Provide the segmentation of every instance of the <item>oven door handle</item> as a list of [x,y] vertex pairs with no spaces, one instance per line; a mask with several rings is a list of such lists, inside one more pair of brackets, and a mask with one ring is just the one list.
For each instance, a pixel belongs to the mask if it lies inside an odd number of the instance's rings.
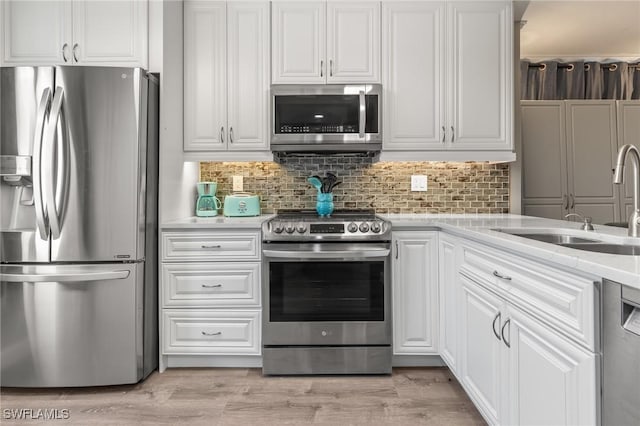
[[263,252],[264,256],[271,258],[294,259],[298,260],[311,259],[359,259],[386,258],[390,253],[389,249],[368,250],[354,251],[300,251],[274,250],[264,249]]

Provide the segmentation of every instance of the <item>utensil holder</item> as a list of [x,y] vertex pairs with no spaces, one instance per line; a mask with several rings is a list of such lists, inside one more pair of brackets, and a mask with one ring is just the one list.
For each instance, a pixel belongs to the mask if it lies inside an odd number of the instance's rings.
[[317,198],[316,206],[316,210],[319,216],[330,216],[334,209],[333,194],[331,193],[318,193]]

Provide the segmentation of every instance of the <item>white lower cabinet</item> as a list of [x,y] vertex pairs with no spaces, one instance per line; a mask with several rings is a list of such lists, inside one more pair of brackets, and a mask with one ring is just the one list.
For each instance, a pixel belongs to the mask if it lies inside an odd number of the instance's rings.
[[438,308],[437,285],[437,231],[395,231],[393,235],[394,255],[392,267],[393,279],[392,291],[393,305],[393,353],[397,355],[424,355],[437,354]]
[[459,302],[461,295],[460,282],[458,278],[458,271],[460,259],[460,246],[456,238],[441,232],[438,237],[438,283],[439,305],[439,349],[440,355],[453,373],[457,376],[459,371],[459,335],[460,319],[462,308]]
[[490,424],[503,424],[501,397],[505,389],[501,386],[503,371],[503,357],[502,342],[498,339],[500,331],[500,314],[504,307],[504,302],[501,298],[486,290],[462,275],[460,279],[463,285],[462,334],[462,383],[479,410]]
[[261,298],[260,294],[261,270],[259,243],[260,231],[251,229],[197,230],[173,229],[162,232],[161,241],[162,258],[160,296],[161,309],[160,320],[160,371],[172,366],[205,367],[209,366],[226,367],[255,367],[260,365],[261,345]]
[[597,425],[597,387],[596,372],[597,357],[591,350],[576,343],[552,329],[541,321],[526,313],[501,296],[485,288],[486,281],[477,282],[465,272],[459,275],[463,287],[462,342],[462,384],[489,424],[524,425]]
[[575,344],[553,332],[530,316],[513,307],[508,307],[506,315],[508,323],[505,332],[505,337],[510,346],[503,349],[506,353],[504,364],[508,370],[504,377],[508,377],[507,403],[508,413],[503,423],[513,425],[597,425],[596,408],[596,364],[597,358],[595,354]]

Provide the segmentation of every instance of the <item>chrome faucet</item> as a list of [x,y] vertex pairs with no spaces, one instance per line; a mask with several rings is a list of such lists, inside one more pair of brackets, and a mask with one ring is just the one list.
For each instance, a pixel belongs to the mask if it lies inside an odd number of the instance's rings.
[[640,237],[640,153],[634,145],[628,144],[621,147],[618,153],[613,182],[615,184],[622,184],[624,181],[624,166],[628,154],[630,154],[633,166],[633,188],[633,211],[629,218],[628,235],[634,237]]
[[569,213],[564,216],[565,219],[568,219],[570,217],[579,217],[583,222],[581,229],[584,230],[589,231],[594,230],[594,228],[592,224],[592,218],[588,216],[583,216],[577,213]]

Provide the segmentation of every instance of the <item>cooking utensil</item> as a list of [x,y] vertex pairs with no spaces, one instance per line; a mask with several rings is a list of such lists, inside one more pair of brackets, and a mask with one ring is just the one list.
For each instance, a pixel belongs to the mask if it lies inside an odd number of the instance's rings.
[[318,193],[319,193],[323,192],[321,191],[323,183],[322,182],[319,178],[315,176],[310,176],[312,177],[308,177],[307,180],[311,185],[317,189]]

